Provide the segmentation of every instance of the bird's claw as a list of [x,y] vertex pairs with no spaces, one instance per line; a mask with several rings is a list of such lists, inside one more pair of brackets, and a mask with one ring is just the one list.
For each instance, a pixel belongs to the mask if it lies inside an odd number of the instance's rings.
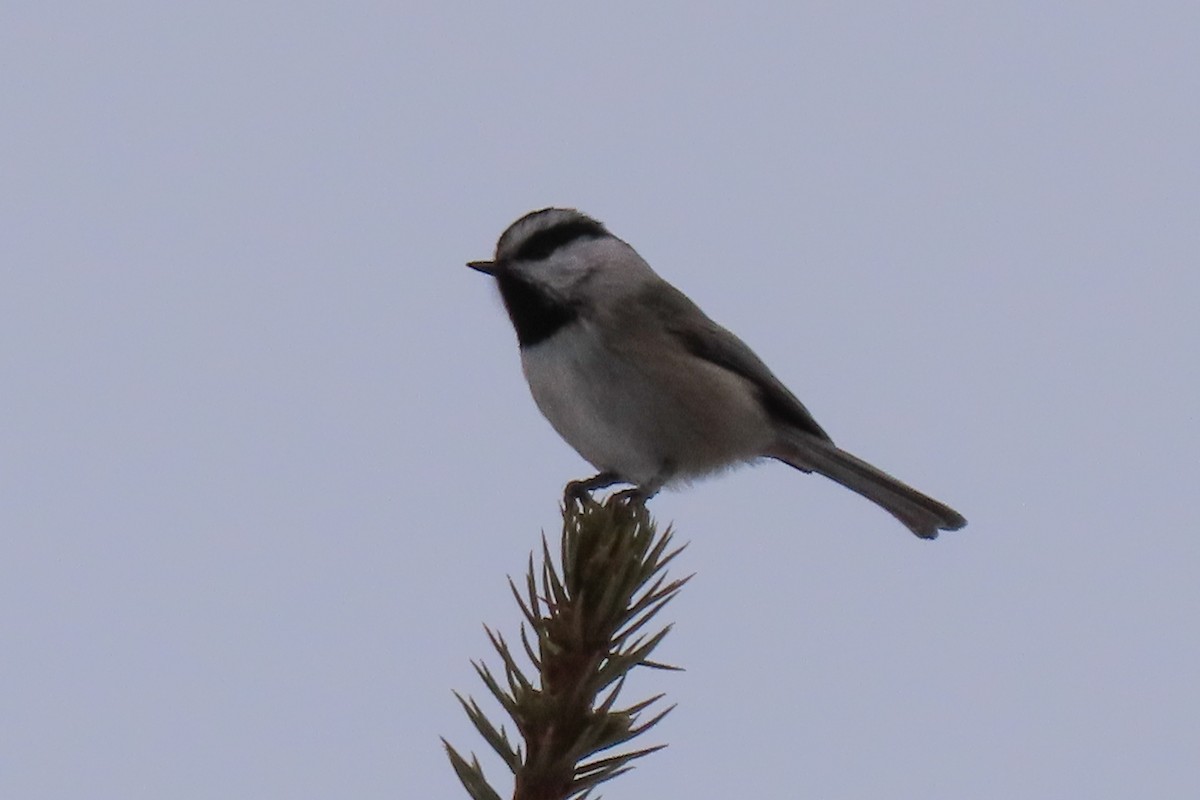
[[570,505],[575,502],[582,504],[595,501],[591,496],[591,491],[608,487],[620,480],[618,476],[609,472],[603,472],[589,478],[569,482],[564,489],[564,503]]

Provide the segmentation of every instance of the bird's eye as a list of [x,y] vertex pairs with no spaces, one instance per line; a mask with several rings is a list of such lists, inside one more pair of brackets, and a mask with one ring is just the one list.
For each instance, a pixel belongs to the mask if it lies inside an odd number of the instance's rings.
[[579,239],[599,238],[608,234],[603,226],[592,220],[571,220],[534,233],[522,243],[510,257],[514,260],[536,261],[547,258],[559,249]]

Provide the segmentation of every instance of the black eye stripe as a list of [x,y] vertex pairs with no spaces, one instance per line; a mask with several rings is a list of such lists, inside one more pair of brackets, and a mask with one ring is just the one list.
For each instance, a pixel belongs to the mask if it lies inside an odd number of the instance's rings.
[[535,345],[551,337],[562,328],[577,320],[580,313],[578,306],[562,302],[540,287],[511,272],[503,271],[496,274],[502,298],[516,332],[519,346],[523,348]]
[[527,260],[534,261],[547,258],[558,249],[577,240],[587,238],[599,238],[609,235],[603,225],[591,219],[573,219],[535,233],[523,242],[520,247],[508,257],[513,260]]

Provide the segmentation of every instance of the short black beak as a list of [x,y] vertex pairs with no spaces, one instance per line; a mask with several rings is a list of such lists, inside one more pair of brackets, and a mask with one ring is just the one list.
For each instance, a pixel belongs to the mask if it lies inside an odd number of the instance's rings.
[[466,264],[469,267],[475,270],[488,275],[494,275],[496,264],[492,261],[473,261]]

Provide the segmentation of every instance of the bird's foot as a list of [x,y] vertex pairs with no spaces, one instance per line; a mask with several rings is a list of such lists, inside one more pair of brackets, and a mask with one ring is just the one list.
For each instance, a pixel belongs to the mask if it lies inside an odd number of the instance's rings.
[[657,494],[658,489],[654,488],[635,486],[635,487],[617,492],[611,497],[611,501],[632,504],[644,505]]
[[618,475],[611,472],[602,472],[590,478],[572,481],[567,484],[564,491],[564,503],[568,505],[574,502],[584,503],[589,501],[594,502],[590,493],[595,490],[606,488],[621,481]]

